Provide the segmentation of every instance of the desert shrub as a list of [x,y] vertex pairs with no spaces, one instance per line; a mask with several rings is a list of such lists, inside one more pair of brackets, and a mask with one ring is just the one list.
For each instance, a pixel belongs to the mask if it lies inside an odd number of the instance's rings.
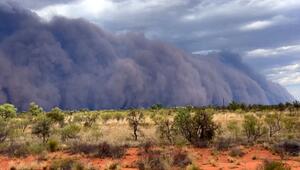
[[6,121],[2,118],[0,118],[0,143],[3,143],[5,141],[9,134],[9,127],[7,121]]
[[0,117],[1,117],[5,120],[9,119],[10,118],[16,117],[17,108],[14,105],[6,103],[1,105],[0,106]]
[[133,134],[134,140],[137,140],[138,138],[138,132],[140,131],[140,127],[144,122],[144,116],[143,112],[139,111],[134,111],[136,110],[132,111],[127,115],[127,120],[129,124],[129,125],[132,129],[133,130]]
[[258,166],[257,170],[290,170],[291,168],[287,165],[281,162],[274,161],[270,160],[264,160],[263,164],[259,166]]
[[243,157],[245,154],[242,150],[241,148],[237,147],[233,148],[229,151],[229,156],[234,157]]
[[54,152],[58,150],[59,142],[56,140],[52,139],[48,141],[47,144],[48,149],[50,152]]
[[212,119],[212,115],[202,111],[203,110],[199,110],[194,114],[189,113],[191,112],[184,111],[180,111],[175,117],[175,125],[180,133],[184,136],[186,140],[187,140],[192,144],[196,146],[200,146],[204,144],[206,145],[208,141],[211,141],[215,135],[216,131],[219,127],[214,123]]
[[47,150],[47,146],[43,144],[37,143],[30,143],[32,144],[27,144],[29,149],[30,153],[34,155],[37,155]]
[[156,114],[152,117],[152,118],[155,123],[157,127],[156,130],[159,135],[160,139],[164,141],[167,141],[169,144],[173,144],[174,142],[174,138],[176,134],[176,130],[174,126],[174,122],[172,118],[171,117],[172,112],[166,112],[168,113]]
[[74,115],[74,121],[76,121],[82,123],[86,127],[92,127],[96,122],[99,116],[100,115],[96,112],[92,112],[84,111],[83,112],[79,112]]
[[65,116],[62,110],[57,107],[54,108],[49,112],[46,114],[48,118],[50,118],[54,123],[58,123],[62,126],[64,124],[64,120]]
[[286,129],[288,133],[295,133],[298,128],[299,130],[300,126],[300,123],[297,118],[290,116],[286,116],[286,118],[285,116],[283,120],[285,131]]
[[227,150],[231,147],[233,142],[231,138],[220,137],[219,139],[218,137],[214,143],[214,147],[218,150]]
[[114,146],[109,144],[105,142],[98,144],[91,144],[83,143],[75,142],[77,143],[73,143],[70,149],[72,153],[80,153],[89,154],[96,157],[103,158],[122,158],[125,154],[126,150],[125,147],[119,146]]
[[70,151],[75,154],[78,153],[91,154],[95,154],[97,151],[97,146],[96,144],[92,144],[77,142],[75,142],[71,144]]
[[60,130],[61,138],[64,141],[66,141],[70,139],[74,139],[78,138],[78,134],[79,134],[81,129],[80,126],[79,126],[75,124],[69,124],[67,125]]
[[80,162],[76,160],[72,159],[64,159],[60,160],[54,160],[51,164],[49,168],[49,170],[91,170],[95,168],[91,167],[86,167]]
[[281,142],[277,144],[275,144],[273,148],[275,152],[282,154],[286,154],[292,156],[298,156],[300,152],[300,142],[291,140],[287,140],[282,142]]
[[27,145],[17,143],[13,143],[13,144],[8,145],[6,149],[3,151],[10,156],[17,157],[25,157],[29,155],[30,153],[30,151]]
[[170,169],[170,165],[168,160],[163,156],[150,154],[150,155],[143,157],[137,161],[137,166],[139,170],[166,170]]
[[174,166],[183,168],[192,163],[192,162],[187,153],[188,152],[185,152],[181,150],[177,150],[173,152],[172,155],[172,165]]
[[34,116],[36,116],[44,112],[42,107],[39,106],[35,103],[33,102],[29,104],[29,106],[28,113]]
[[234,138],[236,141],[240,133],[240,127],[238,125],[238,121],[234,120],[230,120],[227,124],[227,128],[228,130]]
[[200,170],[200,168],[194,164],[191,164],[187,166],[186,169],[187,170]]
[[100,116],[103,122],[105,123],[109,121],[111,118],[112,120],[112,114],[110,113],[102,113]]
[[283,121],[283,117],[281,113],[276,113],[272,114],[266,114],[265,118],[264,120],[268,128],[269,136],[270,137],[272,137],[281,130]]
[[104,169],[107,170],[120,170],[121,168],[120,164],[118,162],[114,162],[112,163],[106,168]]
[[95,156],[102,158],[110,157],[111,158],[122,158],[125,154],[125,147],[119,146],[114,146],[109,144],[105,142],[104,143],[100,143],[98,146],[97,151],[97,155]]
[[36,135],[37,137],[42,138],[42,142],[45,143],[47,142],[49,137],[50,137],[51,131],[51,127],[52,123],[51,119],[47,117],[44,115],[39,115],[35,123],[32,128],[32,134]]
[[255,142],[261,137],[265,134],[267,133],[267,129],[265,128],[263,124],[258,118],[253,115],[245,115],[243,125],[244,134],[245,133],[248,140],[248,142]]

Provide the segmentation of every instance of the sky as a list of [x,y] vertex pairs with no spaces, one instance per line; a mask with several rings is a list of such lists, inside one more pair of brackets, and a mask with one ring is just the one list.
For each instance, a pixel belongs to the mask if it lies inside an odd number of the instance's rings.
[[284,86],[296,99],[300,100],[300,0],[184,0],[0,0],[1,1],[13,1],[18,4],[35,12],[46,21],[50,20],[55,16],[63,16],[69,18],[83,18],[98,25],[104,29],[115,33],[134,32],[144,33],[149,39],[159,39],[163,41],[168,42],[190,53],[197,54],[206,54],[214,51],[229,50],[238,53],[243,56],[244,61],[271,80]]

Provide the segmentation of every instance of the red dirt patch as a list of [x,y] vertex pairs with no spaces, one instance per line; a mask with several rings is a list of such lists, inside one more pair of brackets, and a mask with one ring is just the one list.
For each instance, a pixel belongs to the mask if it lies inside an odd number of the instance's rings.
[[[271,152],[266,150],[261,147],[244,148],[243,150],[246,154],[240,158],[236,158],[230,157],[228,151],[220,152],[217,153],[212,151],[212,149],[204,148],[185,148],[192,157],[194,161],[201,169],[210,170],[218,170],[241,169],[254,170],[262,163],[264,159],[275,160],[280,160],[280,157],[271,153]],[[89,157],[82,155],[74,155],[64,152],[49,153],[46,161],[39,161],[37,156],[30,156],[26,158],[11,158],[4,156],[0,156],[0,170],[9,170],[11,166],[17,166],[21,165],[26,166],[32,166],[32,163],[42,169],[44,167],[50,164],[52,160],[58,159],[71,158],[75,159],[80,161],[86,165],[92,165],[98,169],[103,169],[113,162],[119,162],[123,170],[137,170],[135,163],[139,157],[139,148],[129,148],[127,151],[125,156],[121,159],[102,159]],[[286,163],[291,166],[293,170],[300,169],[300,157],[290,157],[282,161]],[[170,147],[169,150],[174,148]]]

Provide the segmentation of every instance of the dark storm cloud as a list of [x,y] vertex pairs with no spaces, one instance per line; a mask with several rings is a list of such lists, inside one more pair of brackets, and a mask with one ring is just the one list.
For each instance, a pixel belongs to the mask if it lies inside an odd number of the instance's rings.
[[224,52],[207,57],[201,56],[192,56],[174,47],[156,40],[149,40],[141,34],[134,33],[114,34],[107,32],[84,20],[59,18],[55,18],[48,23],[40,20],[35,14],[11,5],[0,6],[0,21],[5,21],[5,25],[1,25],[0,30],[1,39],[0,44],[0,102],[12,102],[22,109],[26,108],[29,102],[34,101],[48,109],[54,106],[59,106],[63,108],[81,108],[85,107],[93,109],[108,108],[148,107],[157,102],[167,106],[174,106],[191,104],[196,106],[212,104],[222,105],[224,99],[226,103],[234,100],[247,103],[261,103],[265,104],[276,103],[293,99],[281,86],[270,82],[253,71],[243,63],[240,57],[233,54]]

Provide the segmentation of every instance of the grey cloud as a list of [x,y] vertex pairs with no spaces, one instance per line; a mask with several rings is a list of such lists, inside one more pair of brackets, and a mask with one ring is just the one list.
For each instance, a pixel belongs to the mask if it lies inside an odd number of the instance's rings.
[[35,14],[17,7],[9,6],[0,6],[0,19],[5,22],[5,27],[0,27],[1,38],[0,45],[0,102],[12,102],[22,109],[26,108],[29,102],[34,101],[48,109],[54,106],[58,106],[68,109],[82,108],[84,107],[92,109],[142,107],[147,107],[153,104],[158,103],[168,106],[186,105],[190,104],[198,106],[212,104],[221,105],[224,99],[226,103],[233,100],[241,102],[270,104],[288,101],[293,99],[284,88],[268,81],[262,76],[256,73],[243,63],[240,57],[231,53],[225,52],[208,56],[192,56],[181,50],[157,40],[150,40],[141,34],[133,33],[114,34],[103,30],[93,24],[81,19],[75,19],[55,18],[48,23],[41,21]]

